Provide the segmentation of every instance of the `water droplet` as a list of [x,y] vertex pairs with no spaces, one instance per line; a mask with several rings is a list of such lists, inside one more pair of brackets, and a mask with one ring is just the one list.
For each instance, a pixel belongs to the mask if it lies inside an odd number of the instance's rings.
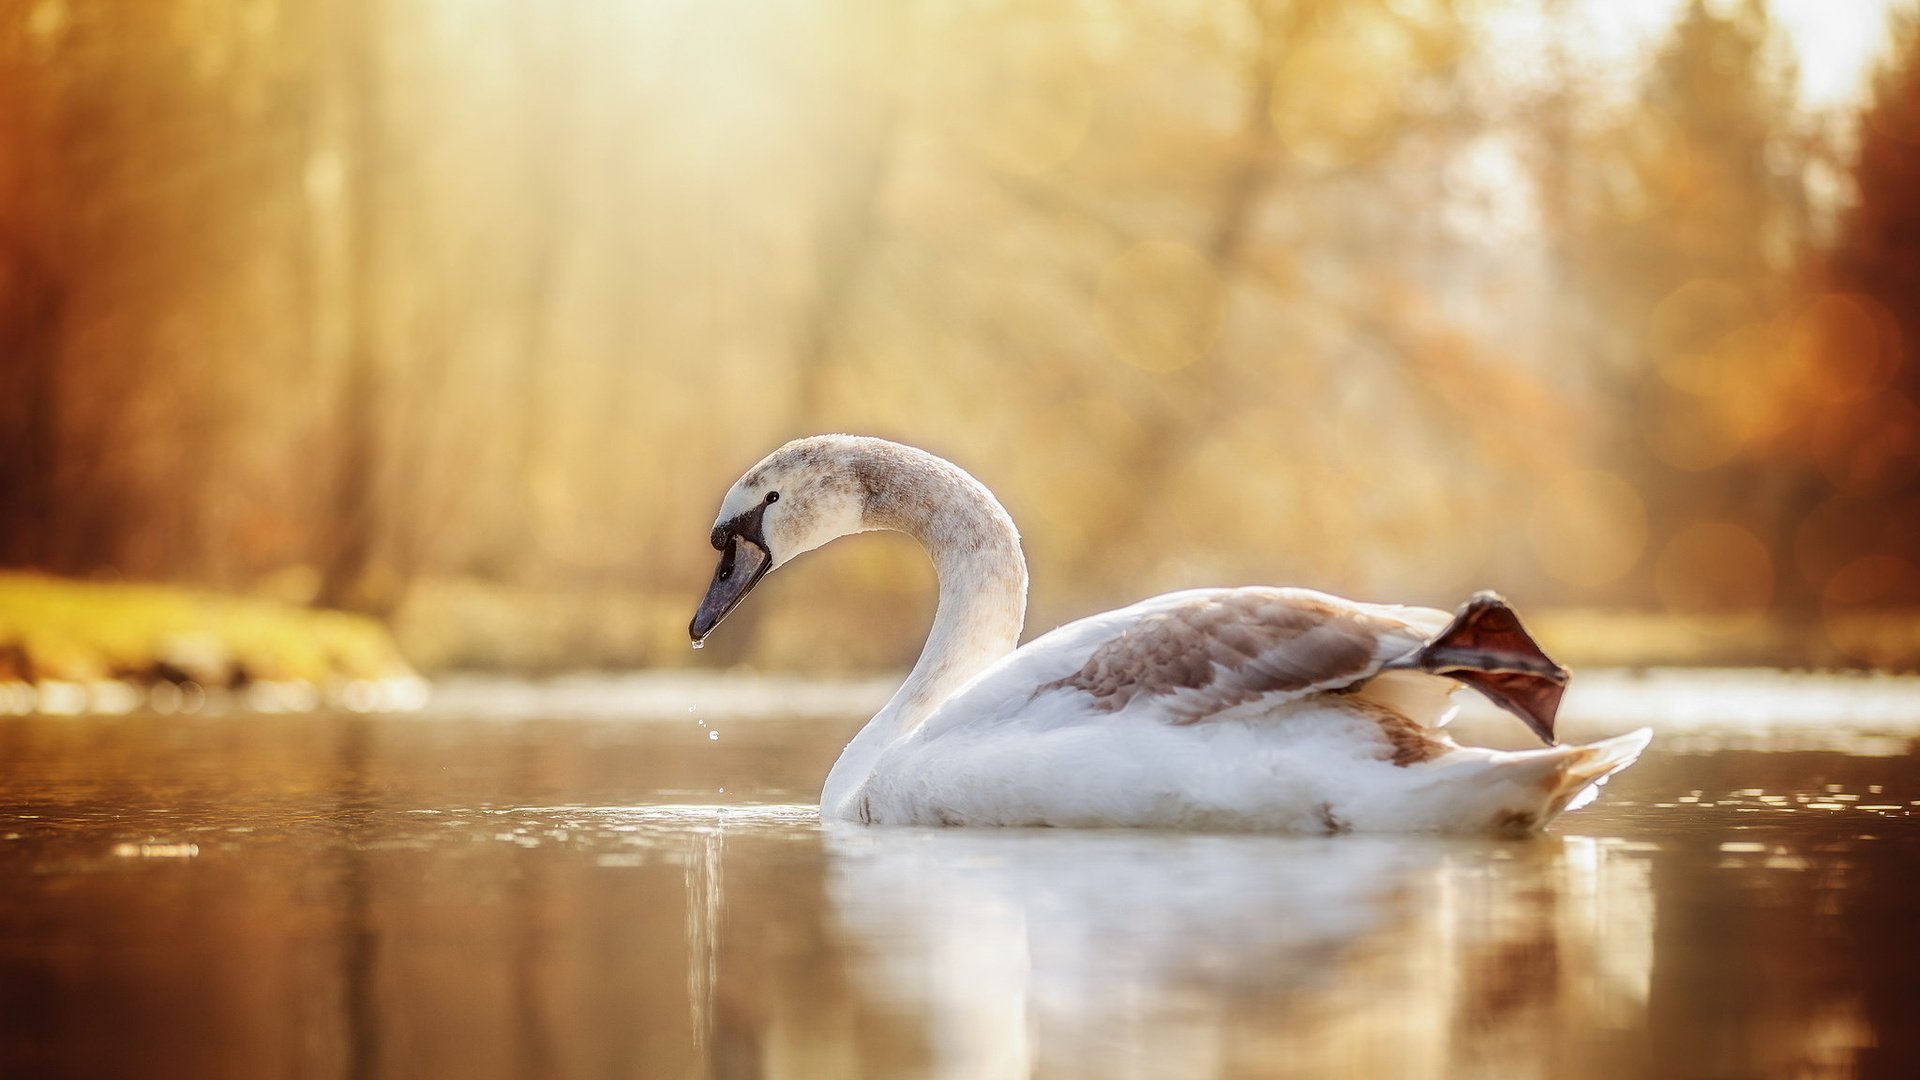
[[710,741],[718,740],[720,736],[718,732],[709,730],[708,737]]
[[694,639],[691,644],[693,649],[698,650],[702,649],[704,646],[704,639]]

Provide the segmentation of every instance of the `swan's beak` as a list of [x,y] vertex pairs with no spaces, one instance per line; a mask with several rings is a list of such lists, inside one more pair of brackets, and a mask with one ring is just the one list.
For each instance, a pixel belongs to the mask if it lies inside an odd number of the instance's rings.
[[726,539],[713,580],[689,627],[691,640],[698,647],[712,631],[745,597],[772,566],[771,555],[761,545],[734,534]]

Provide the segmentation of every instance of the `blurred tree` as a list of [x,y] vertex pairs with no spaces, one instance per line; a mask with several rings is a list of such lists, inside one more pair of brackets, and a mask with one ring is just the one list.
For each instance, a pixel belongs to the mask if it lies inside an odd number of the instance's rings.
[[1757,459],[1775,413],[1771,327],[1790,314],[1802,253],[1814,238],[1805,179],[1810,161],[1793,95],[1795,70],[1776,28],[1760,0],[1747,0],[1722,13],[1700,0],[1691,0],[1652,64],[1643,91],[1626,110],[1571,116],[1562,98],[1543,117],[1545,207],[1559,275],[1577,298],[1566,329],[1595,360],[1589,376],[1612,403],[1602,413],[1608,437],[1599,454],[1643,499],[1649,524],[1644,555],[1625,579],[1585,581],[1592,594],[1659,602],[1667,606],[1749,609],[1775,595],[1774,567],[1764,561],[1744,563],[1723,589],[1697,594],[1664,586],[1696,578],[1727,553],[1675,542],[1701,521],[1730,524],[1710,537],[1756,535],[1774,543],[1791,528],[1797,478]]
[[61,326],[61,288],[46,265],[26,245],[0,231],[0,351],[8,360],[0,366],[0,457],[0,565],[56,568],[64,564],[56,549],[57,533],[49,527],[59,519],[56,479],[61,473],[56,419],[60,415],[58,365]]
[[1821,378],[1806,396],[1804,421],[1795,431],[1824,467],[1821,489],[1835,488],[1829,501],[1811,507],[1796,543],[1813,600],[1839,586],[1837,600],[1878,605],[1920,603],[1920,578],[1912,561],[1920,547],[1920,348],[1920,164],[1920,17],[1909,16],[1900,22],[1894,59],[1881,71],[1860,122],[1859,145],[1852,173],[1856,193],[1825,263],[1823,285],[1845,299],[1827,309],[1836,316],[1814,326]]
[[314,81],[311,160],[319,171],[311,201],[319,232],[333,241],[311,245],[317,291],[310,298],[310,318],[320,325],[312,343],[319,365],[341,372],[333,407],[332,470],[320,479],[330,491],[321,525],[327,538],[317,547],[321,570],[315,600],[324,605],[388,613],[393,605],[392,591],[369,584],[382,518],[380,468],[388,456],[382,444],[382,414],[389,406],[391,380],[379,348],[379,306],[384,300],[379,247],[390,240],[381,220],[377,187],[392,166],[382,98],[378,7],[363,0],[346,0],[327,6]]
[[[1902,20],[1895,57],[1878,76],[1872,98],[1860,116],[1861,138],[1853,173],[1856,195],[1828,262],[1836,283],[1879,297],[1899,324],[1909,348],[1920,341],[1920,307],[1909,302],[1920,293],[1920,200],[1914,197],[1920,190],[1920,17]],[[1901,369],[1909,378],[1918,365],[1903,362]]]
[[[1902,552],[1871,504],[1903,491],[1911,370],[1842,363],[1861,325],[1916,317],[1897,242],[1907,142],[1867,132],[1860,201],[1826,279],[1801,273],[1822,217],[1805,180],[1833,143],[1796,105],[1778,30],[1758,3],[1688,3],[1628,101],[1620,64],[1580,38],[1584,0],[1250,0],[1221,6],[1166,0],[974,4],[656,0],[543,8],[514,1],[91,5],[38,0],[0,11],[0,559],[69,572],[175,578],[390,613],[428,662],[642,663],[683,656],[685,609],[713,567],[702,537],[720,492],[755,456],[805,429],[859,429],[927,444],[974,469],[1010,503],[1029,539],[1037,626],[1172,586],[1269,579],[1442,604],[1491,583],[1535,601],[1749,603],[1792,561],[1812,591],[1863,557]],[[767,587],[762,640],[722,638],[764,663],[861,665],[905,659],[923,627],[924,564],[911,549],[872,544]],[[1883,86],[1881,129],[1909,122]]]

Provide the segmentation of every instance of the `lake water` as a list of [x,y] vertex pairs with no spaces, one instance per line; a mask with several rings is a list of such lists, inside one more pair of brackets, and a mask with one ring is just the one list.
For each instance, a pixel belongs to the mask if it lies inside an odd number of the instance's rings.
[[[1746,673],[1599,675],[1575,681],[1566,734],[1581,740],[1651,722],[1656,749],[1536,841],[821,828],[811,802],[838,747],[887,688],[678,678],[454,683],[423,714],[0,717],[0,1075],[216,1077],[1244,1077],[1280,1075],[1572,1077],[1920,1076],[1920,681]],[[1475,712],[1462,734],[1517,744],[1515,726]]]

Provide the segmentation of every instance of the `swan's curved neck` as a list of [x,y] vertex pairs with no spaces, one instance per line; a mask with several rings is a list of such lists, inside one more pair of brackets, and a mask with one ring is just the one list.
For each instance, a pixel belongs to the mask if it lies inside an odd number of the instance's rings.
[[956,466],[929,454],[888,444],[883,452],[870,452],[854,462],[854,475],[863,492],[862,530],[887,529],[906,533],[921,542],[934,564],[939,582],[939,599],[930,635],[914,668],[889,702],[854,738],[830,773],[822,798],[823,809],[835,808],[854,794],[887,744],[910,732],[973,676],[1015,648],[1024,620],[1028,577],[1017,531],[1005,509],[983,485]]

